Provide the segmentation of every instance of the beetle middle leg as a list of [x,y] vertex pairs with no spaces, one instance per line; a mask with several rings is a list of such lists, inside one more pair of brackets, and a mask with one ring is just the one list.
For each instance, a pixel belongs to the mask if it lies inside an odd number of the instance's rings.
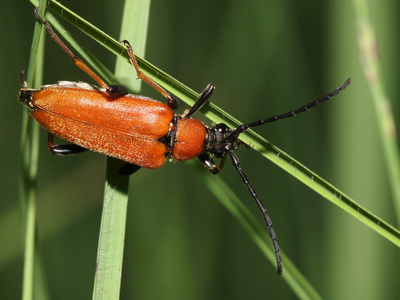
[[49,132],[48,135],[48,147],[51,153],[61,156],[67,156],[76,154],[81,153],[85,151],[87,151],[88,150],[84,148],[75,144],[55,145],[54,144],[54,136],[53,134]]
[[[48,135],[48,147],[51,153],[60,156],[67,156],[81,153],[87,151],[89,150],[78,145],[74,144],[54,145],[54,136],[53,134],[49,132]],[[142,167],[129,163],[123,163],[125,164],[120,167],[118,167],[118,173],[122,176],[128,176],[133,174],[141,168]]]

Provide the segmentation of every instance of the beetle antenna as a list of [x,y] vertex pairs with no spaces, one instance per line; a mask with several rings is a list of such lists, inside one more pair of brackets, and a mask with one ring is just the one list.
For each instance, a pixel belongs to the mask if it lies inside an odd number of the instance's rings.
[[273,224],[269,216],[266,208],[259,199],[255,191],[249,182],[241,167],[239,159],[233,151],[228,151],[229,154],[232,160],[232,163],[238,172],[243,182],[248,189],[251,195],[256,202],[263,216],[268,229],[269,234],[272,241],[273,247],[275,254],[277,265],[277,270],[279,275],[282,274],[283,268],[282,269],[281,257],[279,251],[279,246],[277,241],[277,237],[273,228]]
[[25,80],[24,81],[24,77],[26,74],[25,70],[21,70],[19,74],[19,81],[22,87],[22,88],[27,89],[27,84]]
[[280,115],[276,115],[266,119],[262,119],[258,121],[242,125],[232,131],[231,136],[238,136],[249,128],[252,127],[260,126],[266,123],[270,123],[278,120],[286,118],[293,117],[300,113],[307,111],[312,108],[328,100],[339,93],[346,88],[347,88],[351,81],[351,78],[348,78],[344,83],[333,91],[326,95],[307,104],[299,108],[285,113]]

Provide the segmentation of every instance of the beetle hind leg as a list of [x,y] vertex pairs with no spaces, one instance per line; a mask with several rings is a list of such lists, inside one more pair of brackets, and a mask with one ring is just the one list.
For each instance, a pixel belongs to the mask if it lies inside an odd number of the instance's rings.
[[111,84],[111,86],[104,81],[89,67],[69,49],[54,31],[48,20],[41,17],[38,12],[38,8],[35,8],[34,13],[38,21],[42,23],[51,36],[54,41],[69,55],[73,63],[97,82],[101,87],[105,89],[108,95],[115,97],[122,96],[128,94],[128,90],[123,86]]
[[139,78],[150,85],[155,89],[167,99],[167,104],[171,109],[175,109],[178,108],[179,104],[175,97],[171,96],[169,92],[168,92],[162,87],[149,77],[140,70],[132,47],[128,41],[123,39],[122,43],[124,43],[127,50],[127,52],[130,58],[131,63],[135,69],[138,77]]

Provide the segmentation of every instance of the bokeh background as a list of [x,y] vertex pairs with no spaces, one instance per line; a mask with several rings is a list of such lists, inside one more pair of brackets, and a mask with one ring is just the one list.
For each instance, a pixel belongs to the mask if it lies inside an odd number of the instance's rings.
[[[361,69],[357,45],[354,9],[351,1],[238,0],[234,1],[192,1],[152,1],[146,55],[146,59],[199,92],[211,81],[218,86],[212,101],[242,121],[252,121],[296,108],[334,89],[350,76],[353,80],[351,86],[331,102],[300,116],[258,128],[257,132],[333,184],[372,212],[397,227],[385,171],[375,115],[367,83]],[[131,181],[121,299],[296,299],[295,294],[261,253],[238,223],[215,199],[200,181],[197,170],[185,163],[168,163],[158,171],[142,170]],[[325,299],[394,299],[399,296],[399,253],[395,246],[251,150],[243,147],[237,151],[243,167],[262,201],[267,205],[277,233],[280,246],[320,294]],[[56,157],[47,152],[46,135],[42,130],[38,184],[38,230],[50,296],[55,299],[89,299],[92,293],[105,172],[105,157],[93,152],[67,158]],[[18,72],[27,67],[34,24],[33,8],[29,1],[4,1],[1,22],[0,82],[2,94],[0,114],[1,147],[0,256],[0,287],[3,299],[19,299],[21,294],[23,260],[22,255],[21,216],[17,195],[21,117],[23,108],[17,101],[19,87]],[[400,3],[394,0],[368,1],[377,36],[387,93],[392,101],[395,119],[399,122],[399,20]],[[64,4],[112,36],[118,37],[123,1],[65,0]],[[44,83],[53,83],[59,80],[88,80],[87,76],[74,67],[54,42],[47,37]],[[235,170],[228,163],[220,175],[247,204],[262,223],[262,218]],[[70,26],[76,37],[113,70],[115,57]],[[143,94],[162,100],[150,87],[143,86]]]

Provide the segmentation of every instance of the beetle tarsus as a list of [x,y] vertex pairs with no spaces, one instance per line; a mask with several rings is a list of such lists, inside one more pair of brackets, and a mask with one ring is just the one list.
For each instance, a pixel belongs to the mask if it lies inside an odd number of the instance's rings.
[[108,85],[106,88],[106,92],[111,96],[116,96],[114,97],[121,96],[129,94],[127,88],[121,85],[111,84],[113,85]]

